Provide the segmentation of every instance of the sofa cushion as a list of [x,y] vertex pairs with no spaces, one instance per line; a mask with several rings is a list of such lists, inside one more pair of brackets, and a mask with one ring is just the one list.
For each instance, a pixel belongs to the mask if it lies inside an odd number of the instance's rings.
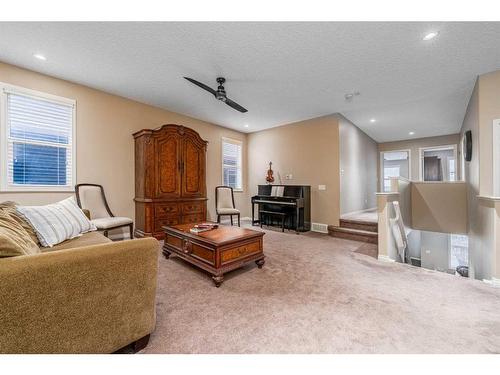
[[65,241],[52,247],[41,248],[41,251],[44,252],[62,250],[75,248],[94,245],[103,244],[112,242],[112,241],[99,232],[94,231],[86,233],[81,236]]
[[40,246],[40,243],[36,234],[34,230],[27,220],[21,215],[19,213],[16,209],[17,203],[10,201],[6,201],[1,203],[0,204],[0,210],[2,210],[8,214],[23,227],[25,231],[29,234],[30,238],[34,241],[37,246]]
[[51,247],[66,240],[76,237],[82,234],[96,229],[95,225],[91,223],[81,210],[77,205],[73,197],[71,197],[56,203],[43,206],[17,206],[17,210],[31,225],[34,229],[43,247]]
[[29,235],[24,229],[21,224],[4,211],[0,209],[0,257],[8,257],[22,255],[28,255],[40,253],[40,250],[36,243],[31,239]]

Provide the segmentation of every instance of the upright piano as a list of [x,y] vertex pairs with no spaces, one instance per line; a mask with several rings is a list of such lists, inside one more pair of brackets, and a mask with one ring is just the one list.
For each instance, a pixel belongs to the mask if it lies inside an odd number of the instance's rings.
[[258,218],[261,218],[260,211],[286,213],[290,219],[291,227],[297,232],[302,232],[309,231],[311,227],[311,199],[310,186],[302,185],[258,185],[258,195],[251,197],[252,211],[252,225],[259,223],[259,219],[255,219],[255,206],[258,205]]

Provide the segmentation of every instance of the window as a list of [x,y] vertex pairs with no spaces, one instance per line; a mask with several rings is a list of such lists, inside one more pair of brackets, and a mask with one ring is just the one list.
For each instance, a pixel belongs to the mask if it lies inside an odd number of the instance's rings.
[[223,185],[229,186],[236,190],[242,191],[242,143],[239,141],[226,138],[222,138],[222,165]]
[[0,83],[1,91],[0,95],[1,105],[1,191],[72,191],[75,178],[75,138],[75,101]]

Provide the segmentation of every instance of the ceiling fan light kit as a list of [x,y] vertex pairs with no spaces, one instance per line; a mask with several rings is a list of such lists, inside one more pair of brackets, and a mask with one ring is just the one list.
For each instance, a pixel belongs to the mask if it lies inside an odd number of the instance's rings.
[[233,101],[227,97],[226,92],[224,86],[223,86],[226,80],[222,77],[218,77],[216,80],[218,84],[217,91],[208,86],[198,81],[188,77],[183,77],[187,80],[212,94],[216,99],[221,101],[238,111],[244,113],[248,110],[237,103]]

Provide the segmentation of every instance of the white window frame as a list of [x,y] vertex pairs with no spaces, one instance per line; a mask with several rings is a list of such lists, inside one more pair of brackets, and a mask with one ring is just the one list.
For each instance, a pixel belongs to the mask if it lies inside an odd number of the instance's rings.
[[[458,162],[457,155],[457,147],[456,143],[451,145],[443,145],[437,146],[423,147],[419,148],[419,181],[424,181],[423,171],[424,155],[424,151],[438,151],[453,150],[454,157],[455,161],[455,177],[456,177],[454,182],[461,180],[457,174],[458,169],[457,166]],[[442,181],[445,182],[451,182],[449,181]]]
[[244,177],[243,168],[243,142],[239,140],[225,137],[222,137],[221,142],[221,177],[222,185],[224,185],[224,143],[229,143],[237,145],[241,146],[240,147],[240,163],[239,168],[241,175],[241,188],[233,188],[233,192],[243,192],[244,180],[243,175]]
[[[74,192],[74,184],[76,184],[76,156],[77,152],[76,145],[76,130],[77,126],[76,119],[76,100],[58,96],[42,92],[0,82],[0,165],[1,169],[0,174],[0,192]],[[72,106],[73,110],[72,126],[71,161],[71,185],[62,186],[44,185],[14,185],[8,183],[8,143],[7,138],[8,134],[7,113],[7,93],[17,94],[50,101],[59,104],[68,104]]]
[[401,149],[397,150],[388,150],[380,151],[379,161],[380,167],[379,166],[380,178],[380,186],[381,192],[385,192],[384,179],[384,154],[386,153],[403,152],[407,152],[408,156],[408,180],[411,180],[412,176],[412,168],[411,159],[412,161],[411,153],[411,149]]

